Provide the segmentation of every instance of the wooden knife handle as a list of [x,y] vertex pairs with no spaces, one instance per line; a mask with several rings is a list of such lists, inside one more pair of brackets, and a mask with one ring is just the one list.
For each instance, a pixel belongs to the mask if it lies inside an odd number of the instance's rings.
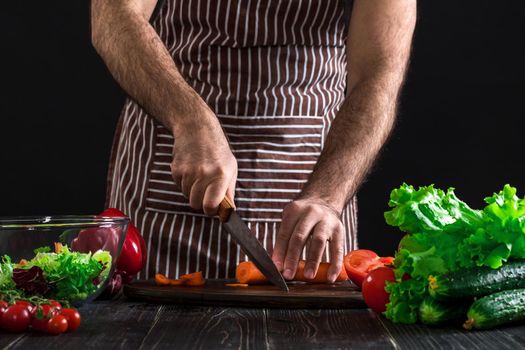
[[223,200],[221,202],[218,209],[218,215],[221,222],[223,222],[227,221],[231,213],[235,208],[234,202],[227,197],[229,196],[225,196]]

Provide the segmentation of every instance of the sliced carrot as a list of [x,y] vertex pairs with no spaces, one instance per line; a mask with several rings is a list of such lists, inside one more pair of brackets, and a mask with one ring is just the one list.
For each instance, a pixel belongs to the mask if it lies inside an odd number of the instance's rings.
[[18,265],[23,266],[27,265],[28,263],[29,262],[25,259],[21,259],[18,264]]
[[230,287],[248,287],[249,285],[250,284],[242,283],[228,283],[230,284],[225,284],[225,286]]
[[[261,284],[270,283],[267,279],[252,262],[242,262],[237,266],[236,273],[236,277],[239,283],[250,284]],[[308,279],[304,277],[304,273],[305,261],[301,260],[298,265],[296,273],[293,279],[295,281],[301,281],[315,283],[327,283],[327,275],[330,263],[320,263],[316,276],[312,279]],[[345,281],[349,279],[343,266],[339,275],[335,281]]]
[[239,264],[236,269],[236,278],[239,283],[248,284],[264,284],[268,283],[268,280],[252,262],[245,261]]
[[163,274],[158,273],[156,274],[155,275],[155,284],[163,286],[170,285],[170,279],[163,275]]
[[199,272],[196,272],[180,276],[180,279],[185,281],[187,286],[201,286],[205,284],[205,280],[202,275],[202,271],[197,271]]
[[180,276],[180,279],[186,280],[190,280],[198,278],[200,279],[204,278],[202,276],[202,272],[198,271],[200,272],[189,273],[191,274],[185,274]]
[[202,272],[199,271],[194,273],[183,275],[178,279],[171,279],[162,274],[157,273],[154,278],[157,285],[165,286],[169,285],[174,286],[203,286],[206,282],[202,275]]
[[55,242],[54,245],[55,253],[57,253],[57,254],[62,252],[63,247],[62,243],[58,242]]
[[187,281],[188,280],[178,279],[169,279],[169,285],[175,286],[186,285]]

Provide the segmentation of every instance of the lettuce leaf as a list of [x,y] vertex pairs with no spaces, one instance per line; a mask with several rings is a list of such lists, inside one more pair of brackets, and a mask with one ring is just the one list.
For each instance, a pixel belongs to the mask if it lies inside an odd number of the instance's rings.
[[40,252],[23,268],[30,268],[34,266],[41,267],[48,282],[52,287],[53,292],[48,296],[61,300],[68,300],[73,301],[86,299],[91,294],[98,288],[93,284],[93,280],[100,275],[105,267],[97,260],[92,258],[92,255],[78,252],[71,252],[65,245],[60,253],[50,253]]
[[474,225],[482,221],[482,214],[480,211],[471,209],[468,205],[457,198],[452,187],[445,192],[436,188],[432,185],[420,188],[416,191],[413,186],[404,183],[401,187],[392,191],[388,205],[393,208],[384,214],[387,224],[398,227],[402,231],[409,233],[441,232],[445,230],[455,231],[461,233],[463,228]]
[[15,288],[15,284],[12,278],[14,265],[11,261],[10,257],[6,255],[2,257],[0,264],[0,291],[3,290],[8,290],[13,289]]
[[[67,246],[63,246],[62,251],[58,253],[51,252],[45,248],[35,250],[36,255],[23,266],[12,264],[9,256],[4,256],[0,265],[0,292],[9,292],[16,291],[17,287],[13,279],[13,268],[15,267],[19,274],[23,276],[23,272],[36,268],[40,271],[42,271],[43,279],[48,285],[45,289],[44,297],[73,302],[86,299],[91,294],[99,287],[99,283],[107,278],[110,270],[112,261],[110,253],[106,251],[97,251],[95,254],[75,252],[70,251]],[[33,296],[28,294],[27,297]],[[96,279],[97,283],[93,283]]]

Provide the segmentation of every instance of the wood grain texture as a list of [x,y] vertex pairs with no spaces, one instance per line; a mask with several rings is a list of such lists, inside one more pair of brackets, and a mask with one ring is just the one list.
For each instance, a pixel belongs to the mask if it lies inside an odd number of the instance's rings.
[[368,348],[379,349],[396,349],[395,342],[377,319],[368,309],[358,310],[275,310],[267,310],[268,326],[268,340],[270,348],[281,349],[364,349]]
[[525,325],[520,329],[512,328],[518,332],[519,336],[512,336],[507,332],[502,329],[494,329],[486,331],[467,331],[461,328],[461,322],[443,327],[429,327],[422,325],[407,325],[395,324],[381,316],[376,316],[395,340],[401,349],[507,349],[520,349],[525,348]]
[[199,287],[173,286],[158,286],[151,282],[137,282],[124,287],[124,293],[132,299],[163,303],[192,304],[198,305],[264,307],[297,308],[366,308],[361,294],[352,283],[344,282],[333,285],[296,283],[289,285],[290,291],[285,292],[272,285],[256,285],[244,288],[227,287],[225,284],[234,282],[231,280],[208,280],[205,286]]
[[0,335],[0,349],[12,348],[16,348],[18,343],[22,342],[23,338],[27,335],[23,334],[12,334],[2,331]]
[[263,309],[246,309],[232,308],[164,306],[153,327],[143,341],[142,348],[147,349],[252,349],[267,349],[266,328],[266,322]]
[[17,349],[156,349],[222,349],[227,348],[250,349],[447,349],[525,349],[525,322],[485,331],[463,331],[459,324],[438,328],[432,328],[420,325],[406,325],[394,324],[368,309],[282,309],[209,307],[185,305],[160,305],[132,302],[125,299],[90,303],[81,308],[82,325],[75,333],[52,336],[37,333],[11,334],[0,332],[0,348]]

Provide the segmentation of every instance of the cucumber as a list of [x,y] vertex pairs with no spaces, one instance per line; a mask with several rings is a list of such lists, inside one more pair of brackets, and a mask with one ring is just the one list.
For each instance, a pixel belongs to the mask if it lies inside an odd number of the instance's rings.
[[436,276],[429,276],[429,292],[431,296],[439,300],[444,300],[468,298],[483,296],[491,294],[499,291],[520,288],[525,288],[525,261],[516,261],[508,263],[497,269],[492,269],[488,267],[479,267]]
[[431,297],[426,297],[420,305],[419,310],[419,318],[422,323],[428,325],[437,325],[442,324],[448,321],[458,320],[465,317],[468,309],[468,304],[448,303],[440,302]]
[[500,325],[525,319],[525,289],[515,289],[513,290],[507,290],[495,293],[484,297],[477,300],[472,304],[467,313],[467,320],[462,326],[468,330],[473,329],[485,329],[495,327]]

